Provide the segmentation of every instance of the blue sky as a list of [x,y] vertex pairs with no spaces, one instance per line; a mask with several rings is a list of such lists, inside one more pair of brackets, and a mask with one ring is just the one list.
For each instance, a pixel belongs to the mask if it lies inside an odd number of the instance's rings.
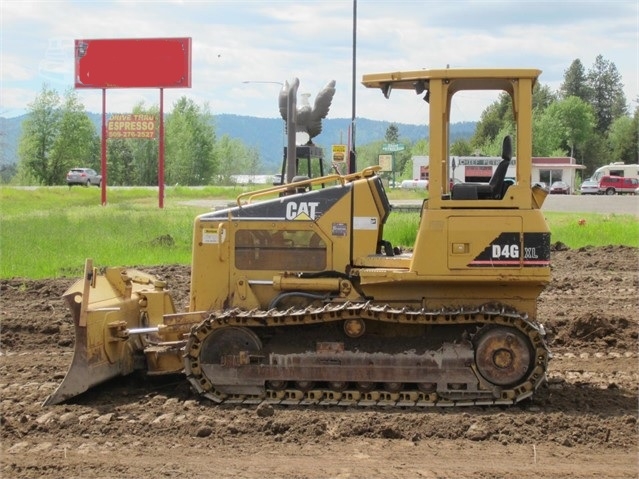
[[[350,119],[352,107],[352,50],[353,0],[153,1],[30,1],[0,0],[0,116],[9,117],[23,114],[45,83],[62,93],[73,86],[73,40],[78,39],[175,37],[192,37],[192,89],[165,89],[165,109],[169,112],[174,101],[184,95],[202,105],[207,102],[213,114],[229,113],[262,117],[279,117],[277,102],[280,85],[274,83],[300,78],[299,94],[311,93],[311,103],[316,93],[330,80],[336,80],[338,86],[328,117]],[[450,0],[357,0],[357,61],[356,108],[358,117],[408,123],[427,123],[427,105],[411,92],[395,92],[388,101],[377,91],[368,90],[359,84],[363,73],[450,67],[530,67],[544,70],[539,81],[555,90],[560,86],[565,71],[577,57],[589,70],[598,54],[616,65],[622,77],[629,106],[634,109],[639,92],[639,2],[635,0],[554,0],[550,1]],[[159,91],[152,89],[115,89],[107,91],[107,112],[128,112],[141,100],[148,106],[159,103]],[[486,95],[455,108],[455,121],[475,121],[495,96]],[[101,112],[100,90],[79,90],[80,98],[88,111]]]

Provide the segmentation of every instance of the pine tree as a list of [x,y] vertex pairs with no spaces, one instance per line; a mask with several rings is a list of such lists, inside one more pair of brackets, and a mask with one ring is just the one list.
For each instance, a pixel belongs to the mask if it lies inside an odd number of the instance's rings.
[[608,129],[615,119],[627,114],[627,106],[620,75],[614,63],[605,60],[602,55],[598,55],[593,65],[588,73],[588,83],[592,93],[591,103],[595,111],[597,126],[597,131],[602,134],[606,133]]
[[592,95],[585,69],[582,63],[579,59],[575,59],[569,67],[564,73],[564,81],[560,87],[560,94],[563,99],[571,96],[575,96],[588,103],[591,101]]

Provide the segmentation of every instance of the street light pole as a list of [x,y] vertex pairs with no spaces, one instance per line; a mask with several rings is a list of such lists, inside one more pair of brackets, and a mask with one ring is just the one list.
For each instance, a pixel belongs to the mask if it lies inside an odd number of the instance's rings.
[[273,81],[243,81],[242,83],[246,84],[255,83],[260,83],[273,84],[277,84],[281,86],[283,86],[283,82]]

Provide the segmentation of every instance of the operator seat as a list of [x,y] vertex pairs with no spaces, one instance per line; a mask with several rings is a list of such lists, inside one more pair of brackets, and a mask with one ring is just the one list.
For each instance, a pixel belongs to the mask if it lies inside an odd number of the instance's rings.
[[462,183],[454,185],[451,191],[451,199],[455,200],[502,199],[507,188],[511,184],[505,182],[505,176],[512,157],[512,140],[509,134],[504,139],[502,145],[502,152],[501,156],[502,160],[498,165],[488,183]]

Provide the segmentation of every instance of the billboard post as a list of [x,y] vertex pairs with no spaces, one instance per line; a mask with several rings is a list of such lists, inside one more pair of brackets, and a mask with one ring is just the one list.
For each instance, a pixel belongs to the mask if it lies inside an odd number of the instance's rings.
[[163,208],[164,202],[164,123],[163,100],[163,88],[160,88],[159,119],[159,130],[158,153],[158,202],[159,208]]
[[106,89],[102,88],[102,124],[101,147],[101,179],[100,183],[101,191],[101,205],[105,206],[107,202],[107,195],[106,191],[107,179],[107,169],[106,160],[107,146],[106,109]]

